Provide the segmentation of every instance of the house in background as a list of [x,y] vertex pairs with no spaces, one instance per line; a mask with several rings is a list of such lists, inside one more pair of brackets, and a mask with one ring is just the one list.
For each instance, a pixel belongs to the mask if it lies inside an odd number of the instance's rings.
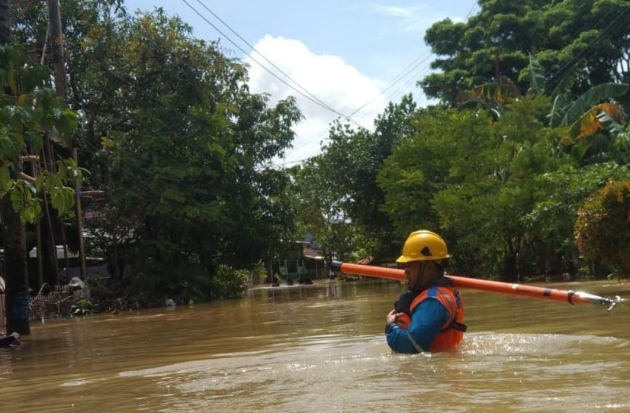
[[284,251],[269,264],[268,273],[279,276],[281,280],[290,284],[301,280],[325,278],[329,276],[326,272],[326,261],[317,244],[311,234],[306,234],[302,241],[296,241],[287,246]]

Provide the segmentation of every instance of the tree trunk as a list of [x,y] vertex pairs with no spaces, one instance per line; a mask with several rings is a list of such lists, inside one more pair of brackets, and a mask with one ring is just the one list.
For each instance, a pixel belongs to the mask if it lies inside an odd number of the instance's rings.
[[507,250],[504,257],[504,263],[502,271],[502,275],[501,280],[508,282],[513,282],[518,280],[517,250],[514,246],[519,244],[514,242],[509,237],[506,241]]
[[6,277],[6,303],[7,333],[16,332],[22,335],[30,334],[29,286],[26,258],[25,228],[18,215],[13,209],[9,196],[5,196],[2,201],[3,232],[4,248],[4,273]]
[[[4,254],[4,274],[6,278],[6,304],[7,332],[16,332],[23,335],[30,333],[29,289],[26,256],[26,238],[25,227],[18,215],[13,209],[9,196],[5,196],[1,201],[2,207]],[[10,15],[9,10],[10,0],[0,0],[0,45],[8,45],[10,41]],[[21,164],[17,158],[12,175],[13,180],[21,173]]]
[[50,216],[50,208],[46,205],[43,209],[43,213],[41,218],[42,248],[43,276],[43,281],[53,287],[58,284],[58,267],[56,257],[56,246],[54,241],[54,237],[51,220],[54,218]]

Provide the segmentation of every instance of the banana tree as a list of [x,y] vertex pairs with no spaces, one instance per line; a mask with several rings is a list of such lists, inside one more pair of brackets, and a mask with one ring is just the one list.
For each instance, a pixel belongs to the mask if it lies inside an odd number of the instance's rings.
[[539,94],[548,94],[553,100],[552,109],[548,116],[549,126],[554,127],[565,128],[564,136],[560,143],[562,148],[567,149],[577,163],[596,162],[608,159],[610,150],[615,136],[614,131],[607,127],[611,121],[621,125],[626,123],[626,115],[620,105],[611,100],[616,97],[623,96],[628,90],[628,84],[607,83],[596,85],[575,100],[569,90],[582,69],[582,65],[576,65],[562,78],[558,81],[556,86],[551,91],[543,69],[536,59],[530,55],[529,73],[531,80],[530,93]]

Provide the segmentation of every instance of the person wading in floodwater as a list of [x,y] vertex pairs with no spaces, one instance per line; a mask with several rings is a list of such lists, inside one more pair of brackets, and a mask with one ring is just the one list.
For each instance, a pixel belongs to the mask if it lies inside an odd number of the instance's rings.
[[434,352],[453,350],[462,340],[467,327],[463,324],[464,318],[464,308],[462,299],[452,280],[445,276],[445,262],[450,257],[445,241],[438,235],[430,231],[420,230],[411,233],[405,242],[402,254],[396,261],[405,266],[405,273],[408,283],[408,291],[402,294],[396,302],[392,311],[387,315],[385,332],[388,345],[394,351],[400,353],[417,353],[425,351]]

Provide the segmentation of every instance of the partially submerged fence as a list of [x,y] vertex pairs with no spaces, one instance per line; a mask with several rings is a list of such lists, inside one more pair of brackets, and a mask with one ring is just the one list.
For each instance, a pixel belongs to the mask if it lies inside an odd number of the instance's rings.
[[40,289],[38,294],[30,299],[30,320],[42,320],[49,316],[55,316],[66,317],[70,315],[73,301],[73,295],[68,286],[69,285],[59,285],[53,288],[45,282]]

